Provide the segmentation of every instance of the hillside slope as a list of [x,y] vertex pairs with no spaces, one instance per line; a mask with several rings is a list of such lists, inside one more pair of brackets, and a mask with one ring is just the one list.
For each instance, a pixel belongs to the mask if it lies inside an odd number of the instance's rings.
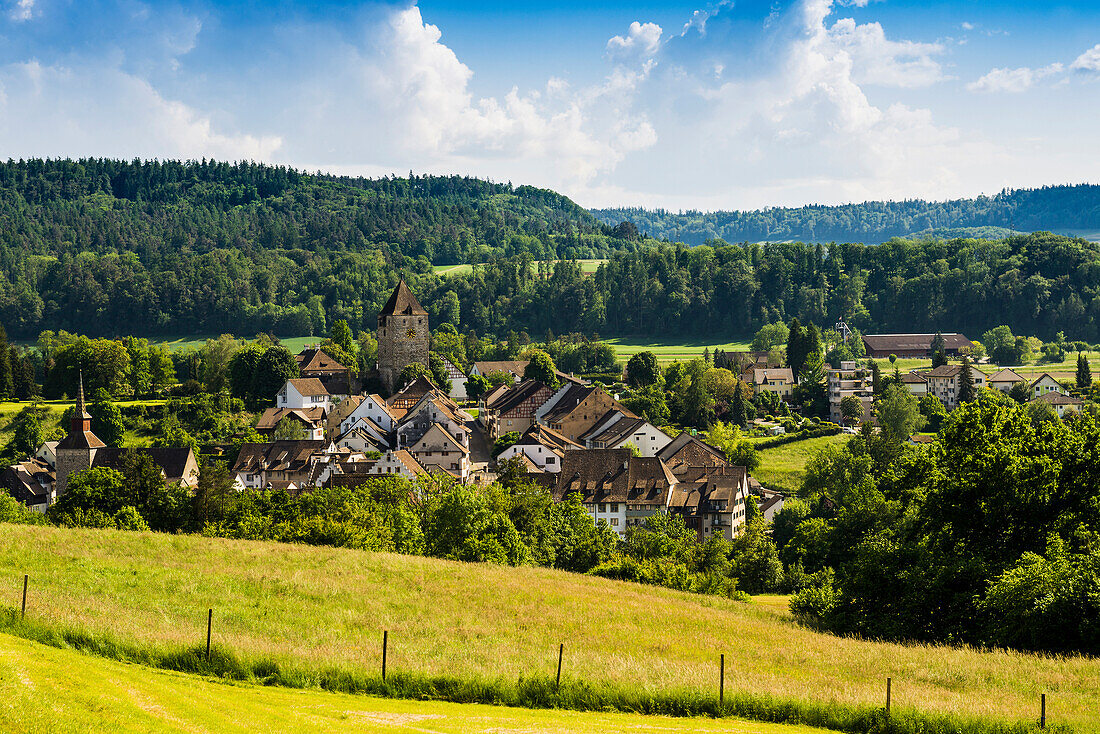
[[1040,692],[1049,692],[1052,719],[1088,730],[1100,730],[1100,660],[1047,658],[1010,652],[876,643],[821,635],[796,626],[772,605],[731,601],[533,568],[517,569],[333,549],[193,537],[0,525],[0,598],[17,605],[24,572],[31,576],[27,618],[54,625],[73,626],[126,641],[162,646],[192,646],[205,641],[206,609],[214,607],[214,643],[243,656],[261,656],[302,666],[378,670],[381,632],[390,631],[389,669],[486,679],[553,675],[559,642],[565,643],[564,676],[589,681],[607,681],[651,691],[682,687],[713,690],[719,653],[726,654],[726,692],[742,690],[802,701],[881,704],[885,677],[894,677],[894,705],[1008,721],[1033,720]]
[[736,734],[813,734],[821,729],[732,720],[677,719],[614,713],[610,714],[520,709],[485,705],[402,700],[247,685],[229,685],[200,677],[124,664],[46,646],[0,634],[0,730],[48,732],[85,732],[99,730],[130,732],[373,732],[414,731],[444,734],[513,731],[582,734],[588,732],[724,732]]
[[[661,209],[617,208],[592,210],[601,222],[614,225],[627,220],[649,236],[698,245],[716,237],[731,242],[858,242],[875,245],[891,238],[923,233],[944,238],[963,237],[1004,237],[1012,231],[1051,231],[1068,234],[1100,229],[1100,185],[1072,185],[1002,191],[998,195],[946,201],[876,201],[835,206],[813,205],[792,208],[780,207],[749,211],[673,212]],[[963,233],[960,228],[974,230]]]

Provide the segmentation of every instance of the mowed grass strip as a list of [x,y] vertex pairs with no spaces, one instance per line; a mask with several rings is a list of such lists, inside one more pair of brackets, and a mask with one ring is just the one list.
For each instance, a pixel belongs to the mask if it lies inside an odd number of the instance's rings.
[[815,705],[881,706],[886,676],[894,678],[894,705],[927,712],[1008,722],[1034,721],[1041,692],[1049,693],[1052,720],[1086,730],[1100,730],[1100,661],[1077,657],[1062,658],[944,646],[887,644],[822,635],[795,625],[772,599],[762,604],[744,603],[535,568],[516,569],[356,551],[186,536],[0,525],[0,603],[18,608],[23,572],[31,575],[27,618],[40,624],[74,628],[139,645],[192,648],[205,642],[206,609],[215,608],[214,645],[240,656],[267,659],[302,670],[344,670],[377,674],[382,630],[390,630],[389,672],[478,680],[550,679],[555,671],[559,641],[565,644],[564,678],[613,685],[638,697],[673,690],[716,691],[718,654],[726,654],[726,696],[740,692]]
[[689,360],[702,357],[704,352],[708,350],[712,355],[715,350],[736,351],[747,351],[750,347],[750,342],[744,341],[724,342],[720,339],[716,341],[708,341],[697,339],[673,340],[642,337],[622,337],[603,340],[614,347],[619,358],[624,363],[633,355],[643,351],[652,351],[662,364],[680,360]]
[[808,462],[827,447],[844,444],[851,438],[851,434],[840,434],[832,436],[823,436],[796,441],[771,448],[759,449],[760,464],[753,474],[764,486],[793,494],[799,490]]
[[735,734],[819,734],[825,730],[808,727],[733,720],[668,718],[616,713],[584,713],[556,710],[535,710],[484,705],[393,699],[254,685],[232,685],[203,677],[124,664],[43,645],[7,635],[0,635],[0,730],[56,732],[118,731],[125,732],[184,732],[207,731],[230,732],[386,732],[411,730],[444,734],[512,731],[578,734],[589,732],[731,732]]

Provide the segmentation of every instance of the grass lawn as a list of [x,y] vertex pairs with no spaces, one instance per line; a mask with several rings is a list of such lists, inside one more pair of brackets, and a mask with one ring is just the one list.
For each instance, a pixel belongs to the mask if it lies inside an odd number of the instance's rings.
[[[1010,368],[1022,376],[1036,378],[1044,373],[1050,372],[1056,379],[1072,382],[1075,378],[1077,362],[1077,352],[1067,351],[1065,360],[1061,362],[1040,364],[1034,363]],[[904,374],[918,368],[931,369],[931,361],[927,359],[899,359],[892,365],[887,358],[877,360],[883,375],[892,375],[896,366]],[[1100,352],[1082,352],[1088,360],[1095,376],[1100,368]],[[1002,369],[999,365],[988,363],[977,365],[980,370],[990,375]],[[952,360],[951,364],[956,364],[958,360]]]
[[469,732],[548,732],[581,734],[587,732],[733,732],[739,734],[813,734],[821,729],[725,719],[683,719],[634,715],[522,709],[485,705],[391,699],[282,688],[226,684],[213,679],[120,663],[43,645],[0,634],[0,730],[78,732],[104,730],[130,732],[162,731],[275,732],[378,732],[411,731],[447,734]]
[[824,448],[831,445],[839,445],[848,441],[852,435],[843,433],[833,436],[823,436],[785,444],[777,447],[760,450],[760,465],[753,474],[764,486],[791,493],[796,492],[800,487],[807,463]]
[[[1093,730],[1100,728],[1100,659],[1066,658],[943,646],[890,644],[826,636],[792,624],[778,596],[746,603],[536,568],[510,568],[328,548],[145,533],[0,525],[0,605],[18,606],[24,573],[30,574],[27,620],[76,628],[141,645],[178,649],[204,643],[207,607],[214,607],[214,643],[246,659],[270,659],[306,670],[378,671],[381,630],[389,630],[389,669],[490,681],[554,675],[559,641],[565,643],[564,678],[625,686],[640,693],[678,689],[713,691],[719,653],[726,653],[726,689],[823,704],[881,705],[885,677],[893,676],[895,706],[1014,722],[1036,718],[1039,694],[1047,691],[1050,720]],[[39,685],[37,695],[47,696],[49,685]]]
[[[210,335],[186,336],[170,339],[149,339],[152,344],[162,345],[172,352],[190,349],[200,349],[208,339],[215,339],[220,335],[212,334]],[[280,343],[295,355],[308,346],[318,345],[324,338],[323,336],[299,336],[293,337],[280,338]]]
[[620,360],[624,362],[638,352],[653,351],[661,364],[679,360],[687,360],[702,357],[704,351],[709,350],[712,354],[715,350],[740,351],[748,350],[750,342],[734,342],[708,341],[697,339],[687,339],[679,341],[668,339],[655,339],[643,337],[624,337],[603,340],[614,347]]
[[[13,420],[20,411],[32,404],[29,400],[22,402],[0,402],[0,445],[4,445],[12,440],[14,433]],[[61,419],[65,410],[76,401],[39,401],[46,411],[46,415],[41,424],[43,434],[48,435],[53,429],[62,428]],[[165,400],[141,400],[137,401],[120,401],[116,404],[121,406],[144,405],[150,406],[164,404]],[[142,439],[127,431],[125,445],[131,446],[148,444],[148,439]]]

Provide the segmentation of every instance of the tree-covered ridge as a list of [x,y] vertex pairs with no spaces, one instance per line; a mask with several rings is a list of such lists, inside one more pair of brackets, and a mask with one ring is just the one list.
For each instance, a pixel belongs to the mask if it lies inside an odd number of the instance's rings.
[[635,240],[617,237],[580,207],[555,192],[458,176],[368,179],[311,175],[284,168],[249,163],[124,161],[89,159],[0,162],[0,305],[12,336],[29,337],[43,328],[60,328],[94,334],[276,331],[301,334],[324,330],[318,318],[328,311],[359,321],[376,311],[395,282],[395,270],[427,274],[431,265],[477,262],[525,251],[537,259],[604,257],[614,250],[639,246]]
[[592,210],[600,221],[613,225],[629,220],[651,237],[697,245],[715,239],[736,242],[794,241],[827,242],[831,241],[879,243],[892,238],[939,230],[994,227],[1019,231],[1058,230],[1076,231],[1100,229],[1100,186],[1085,184],[1001,191],[998,195],[938,202],[919,200],[868,202],[835,206],[811,205],[795,208],[769,208],[751,211],[673,212],[664,209],[614,208]]

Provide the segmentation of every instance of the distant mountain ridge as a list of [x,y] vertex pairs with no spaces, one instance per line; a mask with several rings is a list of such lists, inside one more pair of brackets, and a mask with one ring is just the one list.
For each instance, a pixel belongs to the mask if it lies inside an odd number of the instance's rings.
[[664,209],[612,208],[591,210],[597,219],[610,226],[629,220],[642,232],[656,238],[698,246],[714,238],[731,242],[857,242],[877,244],[892,238],[943,232],[945,237],[955,237],[974,229],[974,236],[980,236],[982,230],[1049,231],[1066,234],[1095,233],[1100,230],[1100,185],[1080,184],[1027,189],[1005,190],[997,195],[937,202],[919,200],[867,202],[834,206],[812,205],[795,208],[769,208],[751,211],[673,212]]

